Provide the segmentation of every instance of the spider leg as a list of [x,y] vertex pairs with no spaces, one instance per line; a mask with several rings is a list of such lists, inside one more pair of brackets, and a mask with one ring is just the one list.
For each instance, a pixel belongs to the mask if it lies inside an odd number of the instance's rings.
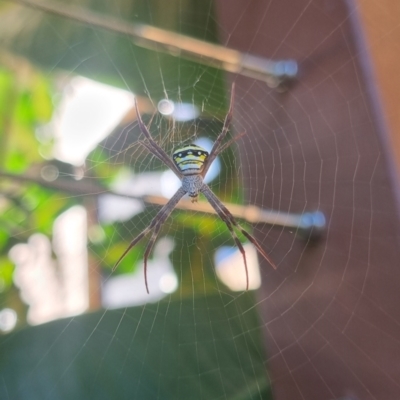
[[[221,151],[220,148],[221,144],[227,133],[232,120],[234,103],[235,89],[235,83],[232,84],[231,93],[230,104],[228,112],[225,118],[223,127],[221,132],[217,138],[207,159],[205,163],[202,175],[204,177],[210,166],[215,159]],[[227,147],[221,146],[225,149]]]
[[247,134],[247,132],[245,131],[241,132],[243,133],[238,134],[231,139],[219,148],[217,156],[229,147],[235,142]]
[[[239,224],[230,212],[226,207],[211,190],[208,185],[204,184],[202,190],[203,193],[211,203],[210,198],[212,198],[212,201],[220,207],[222,211],[234,226],[241,231],[241,232],[257,249],[260,253],[268,262],[275,270],[277,267],[273,261],[270,256],[268,256],[262,248],[258,241]],[[207,191],[207,196],[206,194]]]
[[219,216],[226,224],[236,244],[236,245],[241,253],[243,258],[245,268],[246,280],[246,290],[250,289],[249,288],[249,278],[246,254],[243,246],[235,232],[233,228],[231,223],[225,217],[225,216],[221,210],[214,207],[216,211]]
[[233,82],[231,90],[230,104],[228,112],[225,118],[223,127],[221,132],[217,138],[210,153],[211,157],[218,149],[226,135],[229,129],[232,120],[233,114],[234,101],[235,91],[235,85]]
[[148,234],[154,229],[153,233],[147,246],[145,251],[144,258],[144,266],[146,289],[149,294],[147,282],[147,260],[153,246],[160,230],[162,226],[165,221],[169,216],[179,201],[186,193],[183,188],[179,188],[172,198],[163,206],[153,219],[148,227],[143,230],[140,234],[133,239],[127,248],[115,264],[112,271],[116,271],[115,270],[123,259],[128,253],[142,238]]
[[201,191],[216,211],[222,220],[226,223],[229,229],[227,221],[232,225],[236,227],[256,248],[259,252],[268,262],[274,269],[278,269],[271,258],[262,248],[258,241],[239,224],[230,212],[222,202],[218,198],[206,184],[203,184]]
[[147,277],[147,264],[148,258],[153,248],[160,231],[162,226],[169,214],[162,219],[164,220],[159,220],[157,224],[154,228],[154,230],[146,247],[143,259],[144,263],[144,276],[146,289],[147,293],[149,293]]
[[153,154],[162,161],[181,179],[181,173],[177,167],[170,158],[163,148],[158,145],[151,135],[146,126],[143,122],[138,108],[136,98],[135,101],[135,106],[139,127],[141,131],[148,141],[148,143],[142,142],[141,143],[147,150]]
[[141,142],[136,142],[146,148],[149,152],[161,160],[165,164],[177,175],[179,179],[182,179],[182,175],[178,170],[175,165],[175,163],[174,165],[168,157],[168,163],[166,158],[165,160],[149,143],[144,141],[139,141]]
[[246,280],[246,290],[250,289],[249,288],[249,279],[247,262],[245,250],[244,250],[243,246],[234,230],[231,222],[226,215],[219,206],[219,204],[215,201],[213,197],[209,197],[209,193],[212,193],[210,188],[209,191],[203,191],[203,193],[206,197],[218,215],[225,223],[230,232],[232,237],[235,241],[236,245],[241,253],[243,258],[245,268]]

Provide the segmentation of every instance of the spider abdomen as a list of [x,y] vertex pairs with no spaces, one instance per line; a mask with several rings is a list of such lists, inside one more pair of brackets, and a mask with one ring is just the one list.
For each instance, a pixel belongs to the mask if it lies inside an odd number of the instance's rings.
[[192,197],[192,202],[197,201],[197,198],[199,193],[203,186],[203,179],[200,174],[196,174],[194,175],[187,175],[183,176],[182,181],[182,187],[187,194],[191,197]]
[[206,160],[209,155],[209,153],[201,147],[194,144],[191,144],[175,150],[172,156],[174,162],[179,169],[183,175],[192,175],[201,173],[203,169],[204,164]]

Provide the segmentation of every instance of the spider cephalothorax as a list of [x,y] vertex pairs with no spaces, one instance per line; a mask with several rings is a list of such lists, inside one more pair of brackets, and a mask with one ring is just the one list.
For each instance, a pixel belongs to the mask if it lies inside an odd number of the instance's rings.
[[234,85],[232,85],[230,106],[224,122],[223,128],[214,144],[210,153],[199,146],[192,144],[179,148],[173,152],[172,160],[152,137],[142,120],[136,102],[135,105],[139,127],[146,140],[140,143],[150,152],[162,161],[176,174],[181,181],[181,186],[168,202],[163,206],[147,228],[134,238],[116,263],[113,269],[117,267],[126,254],[147,234],[152,233],[144,254],[144,269],[146,289],[149,293],[147,278],[147,260],[163,224],[183,196],[187,194],[192,198],[192,202],[196,201],[200,192],[204,195],[220,218],[224,221],[243,257],[246,275],[246,288],[248,289],[249,282],[246,253],[234,229],[238,229],[256,248],[272,267],[276,268],[270,257],[265,253],[258,241],[239,224],[230,212],[203,180],[209,168],[216,157],[236,140],[245,133],[239,135],[224,144],[222,142],[227,134],[232,117],[234,94]]

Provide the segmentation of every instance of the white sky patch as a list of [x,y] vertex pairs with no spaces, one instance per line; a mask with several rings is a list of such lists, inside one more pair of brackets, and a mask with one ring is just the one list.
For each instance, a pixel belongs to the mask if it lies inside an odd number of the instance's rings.
[[[53,244],[46,235],[38,233],[32,234],[26,243],[20,243],[12,247],[9,254],[11,260],[15,263],[14,282],[19,289],[23,300],[28,306],[27,320],[31,324],[39,324],[57,319],[80,314],[88,309],[89,305],[88,257],[87,252],[87,217],[86,210],[81,206],[75,206],[62,213],[53,224]],[[12,330],[12,314],[0,314],[0,331]],[[54,260],[54,252],[57,257],[57,261]]]
[[[234,247],[222,246],[216,251],[215,256],[216,272],[221,281],[233,291],[246,291],[246,273],[242,255],[238,249]],[[249,290],[255,290],[261,286],[261,277],[256,248],[252,244],[247,243],[243,245],[245,250],[247,259],[249,279]]]
[[55,157],[63,161],[76,165],[82,165],[90,151],[114,129],[128,111],[134,104],[134,97],[132,93],[81,77],[75,77],[70,83],[64,92],[60,107],[54,122],[56,132]]
[[196,119],[200,114],[198,107],[193,104],[189,103],[175,103],[168,99],[163,99],[159,101],[157,108],[159,112],[164,115],[172,116],[175,121],[186,121]]

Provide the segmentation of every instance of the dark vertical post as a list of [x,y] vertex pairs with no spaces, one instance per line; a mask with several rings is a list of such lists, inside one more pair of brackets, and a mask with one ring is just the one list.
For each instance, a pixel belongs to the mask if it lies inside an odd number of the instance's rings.
[[351,396],[361,399],[396,398],[399,392],[400,357],[400,267],[399,237],[400,232],[395,193],[399,185],[390,169],[393,163],[385,143],[387,133],[378,121],[376,91],[372,90],[374,83],[368,71],[367,54],[359,37],[362,33],[351,2],[318,0],[226,1],[220,0],[216,2],[221,32],[221,42],[240,51],[275,59],[296,59],[299,63],[299,79],[285,92],[269,89],[263,82],[236,76],[236,101],[234,124],[238,131],[245,129],[248,133],[240,145],[241,169],[249,203],[295,213],[319,208],[328,218],[327,232],[321,242],[307,246],[295,238],[295,233],[258,226],[255,232],[279,266],[275,272],[260,258],[263,282],[259,297],[268,355],[267,361],[276,399],[330,399]]

